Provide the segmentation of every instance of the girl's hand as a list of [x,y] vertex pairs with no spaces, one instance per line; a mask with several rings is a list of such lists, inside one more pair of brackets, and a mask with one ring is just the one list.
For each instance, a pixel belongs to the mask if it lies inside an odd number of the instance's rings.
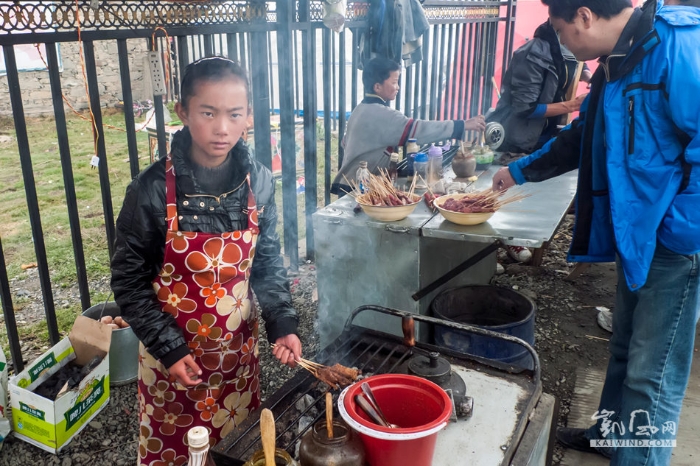
[[168,368],[170,382],[177,382],[183,386],[193,386],[203,382],[201,378],[202,371],[196,363],[191,355],[187,355]]
[[485,119],[483,115],[478,116],[473,118],[469,120],[465,121],[465,131],[484,131],[486,126]]
[[275,346],[273,349],[274,356],[283,364],[285,364],[291,367],[295,367],[297,360],[301,359],[302,353],[302,345],[297,335],[293,334],[291,334],[278,338],[275,342]]
[[516,184],[508,168],[507,167],[503,167],[496,172],[492,180],[492,191],[504,191],[509,188]]

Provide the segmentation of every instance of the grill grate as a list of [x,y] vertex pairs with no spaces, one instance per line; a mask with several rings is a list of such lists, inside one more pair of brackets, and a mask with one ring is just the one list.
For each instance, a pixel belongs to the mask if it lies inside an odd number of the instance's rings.
[[[300,371],[292,379],[287,382],[260,406],[271,409],[276,420],[276,445],[294,456],[297,443],[314,424],[325,417],[325,394],[327,386],[317,381],[312,375],[305,371]],[[338,363],[350,367],[355,367],[361,370],[363,376],[396,372],[413,354],[411,349],[397,342],[379,340],[375,338],[358,336],[354,331],[355,336],[331,351],[325,350],[318,354],[314,361],[328,365]],[[219,465],[242,465],[256,451],[261,449],[259,425],[259,420],[253,414],[216,446],[213,452]],[[300,411],[297,407],[308,394],[314,400]],[[304,419],[313,420],[302,429],[297,428]],[[332,392],[337,403],[338,392]]]
[[[353,318],[363,310],[377,311],[401,317],[411,315],[405,312],[370,306],[364,306],[354,311],[348,322],[342,335],[326,348],[319,352],[314,360],[325,365],[339,364],[360,369],[363,376],[388,373],[406,373],[408,361],[416,352],[437,351],[451,363],[496,373],[526,387],[531,396],[519,409],[525,414],[532,410],[541,390],[539,375],[539,361],[534,352],[535,370],[530,371],[507,366],[432,345],[417,343],[417,350],[404,344],[401,338],[388,334],[352,325]],[[287,451],[292,457],[296,456],[296,448],[300,440],[314,424],[325,417],[325,393],[329,388],[306,371],[301,370],[261,404],[260,409],[267,408],[272,411],[276,422],[276,446]],[[262,447],[260,439],[259,416],[252,414],[214,447],[212,453],[218,466],[240,466]],[[485,330],[416,315],[415,320],[429,323],[467,329],[512,341],[518,340],[511,336],[501,336]],[[332,391],[335,405],[340,392]],[[309,403],[301,403],[305,398]]]

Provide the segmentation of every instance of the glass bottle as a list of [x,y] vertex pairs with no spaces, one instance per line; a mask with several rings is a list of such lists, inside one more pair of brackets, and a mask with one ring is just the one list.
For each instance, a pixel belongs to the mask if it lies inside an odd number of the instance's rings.
[[390,159],[389,167],[388,172],[389,177],[393,185],[395,186],[398,175],[398,171],[399,153],[392,153]]
[[414,166],[416,181],[415,187],[418,189],[423,189],[427,188],[426,182],[428,162],[428,155],[424,153],[419,153],[415,157]]
[[360,161],[359,167],[356,173],[355,180],[358,188],[361,194],[367,193],[369,184],[370,174],[367,165],[367,161]]
[[217,466],[209,454],[210,443],[209,442],[209,433],[207,428],[198,426],[190,429],[187,434],[189,453],[188,466]]
[[427,180],[428,186],[432,186],[442,179],[442,170],[443,156],[442,149],[432,144],[428,152],[428,156],[429,160],[428,165]]
[[416,154],[420,151],[420,147],[417,143],[417,139],[409,139],[406,145],[405,152],[405,157],[407,161],[407,171],[406,176],[414,176],[414,163]]

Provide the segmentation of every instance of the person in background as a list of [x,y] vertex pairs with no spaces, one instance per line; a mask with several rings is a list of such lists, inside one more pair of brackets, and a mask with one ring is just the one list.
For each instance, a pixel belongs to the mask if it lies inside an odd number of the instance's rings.
[[[557,35],[548,20],[535,29],[534,37],[514,52],[511,62],[504,77],[501,97],[495,110],[486,116],[488,122],[496,121],[502,124],[504,128],[505,139],[498,150],[502,152],[519,153],[529,153],[541,146],[555,135],[563,116],[578,110],[586,94],[581,95],[570,101],[563,100],[577,69],[578,62],[571,52],[561,45]],[[509,257],[517,262],[526,263],[532,259],[532,253],[527,247],[506,245],[505,249]],[[590,81],[591,74],[589,69],[584,66],[581,79],[586,82]]]
[[[669,465],[691,367],[700,305],[700,108],[692,97],[700,94],[700,10],[684,2],[663,7],[653,0],[648,0],[641,9],[633,8],[630,0],[542,0],[548,6],[551,23],[561,40],[581,61],[600,57],[589,97],[582,103],[580,117],[540,150],[503,168],[493,178],[493,189],[504,189],[513,185],[541,181],[578,168],[579,172],[575,226],[569,258],[578,262],[605,262],[617,259],[618,284],[609,350],[610,358],[598,411],[591,416],[594,423],[589,429],[558,428],[557,439],[567,447],[610,456],[612,466]],[[655,446],[657,440],[666,447]]]
[[259,406],[258,313],[254,306],[251,285],[260,304],[269,342],[276,343],[272,353],[284,364],[294,366],[301,354],[301,343],[296,335],[298,320],[292,301],[276,228],[275,182],[269,170],[252,159],[242,138],[250,111],[248,79],[240,65],[224,57],[207,57],[187,65],[181,84],[181,101],[174,107],[185,128],[174,135],[171,153],[143,171],[129,184],[117,224],[116,248],[112,260],[112,289],[122,314],[140,341],[138,393],[140,414],[138,465],[181,464],[187,459],[186,432],[193,426],[207,427],[214,443],[227,435]]
[[404,146],[408,139],[416,139],[419,145],[450,139],[463,139],[467,131],[482,131],[486,128],[483,116],[478,116],[467,121],[459,120],[434,121],[424,120],[415,120],[407,117],[402,113],[389,107],[389,102],[395,99],[399,91],[400,65],[388,59],[374,58],[365,65],[362,78],[365,91],[364,99],[352,112],[342,144],[344,148],[344,156],[341,167],[332,185],[331,192],[340,196],[352,190],[347,180],[354,180],[355,175],[361,161],[367,161],[369,171],[377,175],[380,169],[388,169],[391,152],[398,152],[398,147]]
[[[529,153],[539,148],[555,135],[563,116],[578,110],[586,94],[581,95],[570,101],[564,101],[565,95],[572,82],[577,69],[578,62],[571,52],[560,44],[558,37],[548,20],[537,28],[532,39],[516,50],[504,77],[501,97],[495,110],[487,116],[487,122],[496,121],[503,125],[506,139],[499,148],[500,152]],[[590,70],[583,68],[581,79],[590,82]]]

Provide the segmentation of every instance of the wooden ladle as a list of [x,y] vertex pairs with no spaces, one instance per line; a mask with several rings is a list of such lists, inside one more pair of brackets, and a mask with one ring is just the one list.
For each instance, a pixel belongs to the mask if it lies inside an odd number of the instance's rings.
[[273,413],[268,409],[266,408],[262,410],[260,418],[260,424],[262,444],[265,458],[266,466],[275,466],[275,438],[276,434],[275,429],[275,423]]

